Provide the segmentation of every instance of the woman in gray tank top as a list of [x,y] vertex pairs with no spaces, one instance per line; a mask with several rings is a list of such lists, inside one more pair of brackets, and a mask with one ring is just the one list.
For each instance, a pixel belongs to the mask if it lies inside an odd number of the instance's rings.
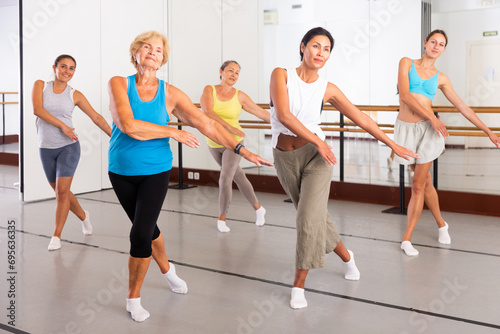
[[82,93],[70,87],[68,83],[73,76],[76,68],[76,61],[71,55],[61,55],[55,59],[53,67],[55,76],[54,81],[46,83],[40,79],[34,83],[32,98],[34,113],[37,117],[36,121],[41,160],[48,182],[55,192],[56,198],[55,229],[47,250],[56,250],[61,248],[60,237],[70,209],[82,222],[82,230],[85,235],[92,234],[92,227],[89,220],[89,212],[83,209],[70,189],[72,181],[80,156],[80,146],[72,122],[72,114],[75,106],[79,107],[100,129],[110,136],[111,128],[103,117],[95,111]]

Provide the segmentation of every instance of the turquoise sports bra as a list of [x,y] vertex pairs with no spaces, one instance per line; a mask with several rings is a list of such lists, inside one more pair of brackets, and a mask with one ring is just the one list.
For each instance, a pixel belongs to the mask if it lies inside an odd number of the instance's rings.
[[408,74],[409,78],[409,91],[413,93],[417,93],[422,95],[432,100],[436,93],[438,86],[438,78],[439,70],[435,75],[430,78],[425,80],[421,79],[416,70],[414,65],[414,61],[412,59],[412,66]]

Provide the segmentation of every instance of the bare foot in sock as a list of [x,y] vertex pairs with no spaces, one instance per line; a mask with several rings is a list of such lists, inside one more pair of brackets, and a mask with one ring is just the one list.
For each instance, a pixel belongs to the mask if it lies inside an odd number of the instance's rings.
[[84,210],[85,214],[85,218],[82,222],[82,230],[84,235],[91,235],[92,233],[92,226],[90,222],[89,212],[86,210]]
[[57,250],[61,248],[60,238],[53,236],[49,244],[48,249],[50,251]]
[[401,244],[401,249],[409,256],[416,256],[419,254],[418,250],[414,248],[410,241],[403,241]]
[[304,289],[297,287],[293,287],[291,293],[291,298],[290,305],[292,309],[298,309],[307,307],[307,302],[305,298]]
[[255,210],[256,214],[256,220],[255,224],[258,226],[263,226],[265,223],[265,216],[266,210],[262,205],[259,209]]
[[131,299],[127,298],[126,301],[126,310],[131,313],[131,316],[134,321],[141,322],[145,320],[150,317],[150,313],[142,307],[141,302],[141,298],[135,298]]
[[231,229],[227,226],[225,221],[219,220],[217,222],[217,227],[219,231],[223,233],[231,231],[229,230]]
[[438,242],[446,245],[451,244],[451,238],[448,231],[449,227],[447,223],[445,221],[445,226],[440,228],[439,229],[439,233]]
[[173,292],[181,294],[185,294],[188,292],[188,288],[186,282],[177,276],[174,264],[172,263],[168,263],[170,264],[170,268],[168,272],[162,275],[165,277],[169,284]]
[[348,262],[344,262],[345,270],[345,279],[350,280],[359,280],[360,278],[360,273],[358,269],[355,264],[353,253],[352,251],[348,250],[349,253],[351,258]]

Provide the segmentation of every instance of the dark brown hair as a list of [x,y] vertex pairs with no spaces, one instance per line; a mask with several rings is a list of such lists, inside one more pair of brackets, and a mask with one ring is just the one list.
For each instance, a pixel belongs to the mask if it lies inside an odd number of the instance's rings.
[[54,62],[54,66],[58,67],[57,66],[60,61],[64,59],[71,59],[75,64],[75,69],[76,67],[76,61],[71,55],[63,54],[57,57]]
[[[320,27],[317,27],[310,30],[306,33],[302,39],[301,44],[303,43],[305,47],[307,44],[313,37],[318,36],[326,36],[329,40],[331,45],[330,49],[330,53],[332,49],[333,51],[334,44],[334,40],[332,36],[329,31],[324,28]],[[301,60],[302,62],[303,57],[303,53],[300,45],[299,47],[299,51]]]
[[426,42],[435,34],[442,34],[444,37],[446,42],[445,43],[445,47],[446,47],[448,42],[448,38],[446,34],[443,30],[439,29],[437,29],[430,32],[425,39],[425,43]]

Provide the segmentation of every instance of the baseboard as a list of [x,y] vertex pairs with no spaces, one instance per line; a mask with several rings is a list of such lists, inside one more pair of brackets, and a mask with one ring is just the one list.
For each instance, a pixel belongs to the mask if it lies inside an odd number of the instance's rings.
[[[330,198],[332,199],[392,206],[399,206],[399,187],[332,181],[331,183]],[[474,193],[442,190],[438,190],[440,205],[442,211],[486,215],[500,217],[500,196]],[[218,187],[219,171],[187,168],[183,169],[183,183],[188,184],[206,186]],[[266,175],[246,174],[256,191],[270,193],[285,194],[277,177],[270,175]],[[179,183],[178,168],[173,168],[170,175],[170,183]],[[405,190],[405,202],[407,207],[411,194],[411,189],[407,187]],[[199,180],[188,179],[188,172],[195,172],[199,173]],[[237,189],[236,185],[233,182],[233,188]]]
[[0,152],[0,164],[2,165],[19,166],[19,155],[16,153],[6,153]]

